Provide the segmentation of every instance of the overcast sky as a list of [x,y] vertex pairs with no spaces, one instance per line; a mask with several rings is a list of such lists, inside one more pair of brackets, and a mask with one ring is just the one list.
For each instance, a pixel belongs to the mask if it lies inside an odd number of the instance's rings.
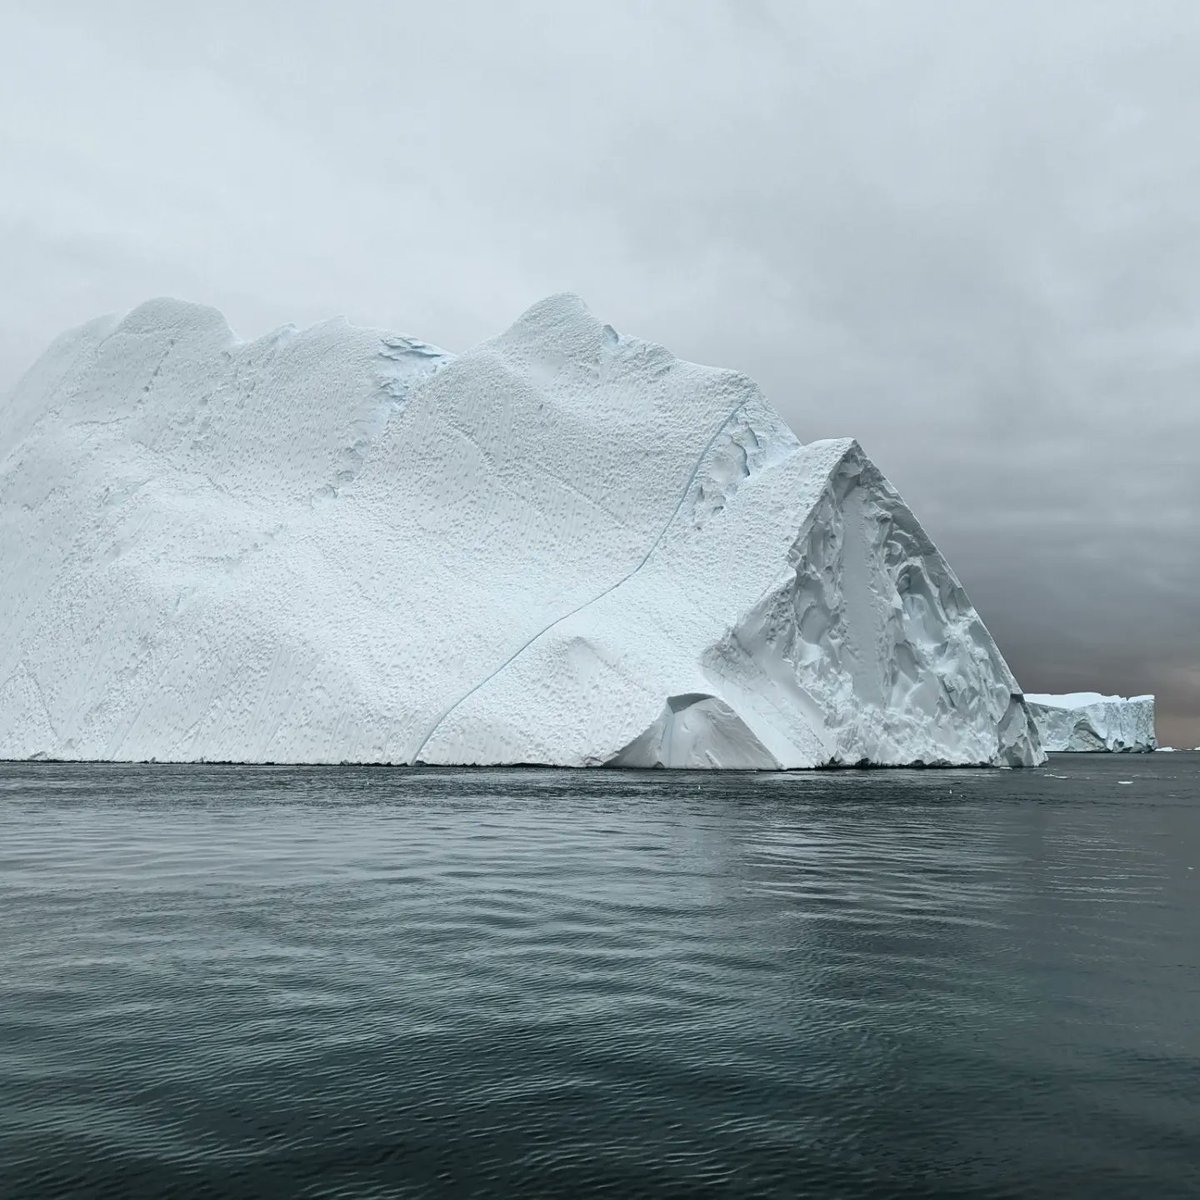
[[802,439],[853,434],[897,485],[948,556],[1027,690],[1156,691],[1162,740],[1200,745],[1200,5],[1191,0],[989,2],[717,0],[268,3],[0,2],[0,388],[6,388],[63,327],[167,293],[218,305],[244,337],[341,314],[460,350],[503,329],[529,304],[556,290],[578,291],[604,320],[695,360],[737,368],[756,378]]

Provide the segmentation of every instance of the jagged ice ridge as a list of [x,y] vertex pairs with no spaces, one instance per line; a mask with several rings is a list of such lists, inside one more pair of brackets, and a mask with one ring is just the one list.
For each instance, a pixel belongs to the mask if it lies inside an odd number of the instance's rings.
[[837,764],[1035,764],[1044,758],[1019,687],[952,571],[896,492],[852,439],[800,442],[744,375],[679,361],[661,347],[617,334],[569,295],[534,306],[506,333],[457,358],[422,342],[333,322],[239,342],[216,310],[164,299],[64,334],[0,404],[0,758],[20,758],[792,768]]

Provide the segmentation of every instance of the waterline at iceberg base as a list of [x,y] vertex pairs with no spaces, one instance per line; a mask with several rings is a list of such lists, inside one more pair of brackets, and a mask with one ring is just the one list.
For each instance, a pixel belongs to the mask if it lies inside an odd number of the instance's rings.
[[1045,760],[1021,690],[954,574],[891,485],[852,439],[799,442],[746,376],[680,361],[661,347],[615,333],[572,296],[554,296],[531,309],[507,332],[457,358],[423,342],[333,322],[239,342],[216,310],[163,299],[62,335],[0,406],[0,758],[784,768],[847,764],[1032,765]]

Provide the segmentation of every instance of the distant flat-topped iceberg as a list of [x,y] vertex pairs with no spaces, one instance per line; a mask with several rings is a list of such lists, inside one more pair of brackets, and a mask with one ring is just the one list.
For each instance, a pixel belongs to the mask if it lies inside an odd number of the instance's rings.
[[1026,701],[1038,727],[1043,748],[1048,751],[1072,751],[1147,752],[1156,749],[1153,695],[1146,695],[1129,698],[1087,692],[1057,695],[1045,694],[1026,694]]
[[617,334],[568,295],[535,306],[506,333],[457,358],[423,342],[333,322],[239,342],[216,311],[164,299],[63,335],[0,407],[0,757],[21,758],[798,768],[835,764],[1034,764],[1044,759],[1020,689],[955,576],[896,492],[851,439],[801,444],[745,376],[679,361],[661,347]]

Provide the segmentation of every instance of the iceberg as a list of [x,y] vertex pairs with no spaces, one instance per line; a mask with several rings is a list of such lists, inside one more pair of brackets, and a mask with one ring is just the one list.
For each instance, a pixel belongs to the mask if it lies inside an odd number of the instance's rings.
[[1042,746],[1046,751],[1066,751],[1149,752],[1156,748],[1153,694],[1127,698],[1086,692],[1057,695],[1047,694],[1027,694],[1025,698],[1038,727]]
[[0,757],[109,760],[475,764],[771,769],[857,764],[1032,765],[1045,760],[1022,692],[955,575],[898,494],[852,439],[800,442],[745,375],[689,363],[600,322],[572,295],[538,303],[506,332],[458,357],[419,340],[333,322],[240,342],[215,309],[163,299],[63,334],[0,404]]

